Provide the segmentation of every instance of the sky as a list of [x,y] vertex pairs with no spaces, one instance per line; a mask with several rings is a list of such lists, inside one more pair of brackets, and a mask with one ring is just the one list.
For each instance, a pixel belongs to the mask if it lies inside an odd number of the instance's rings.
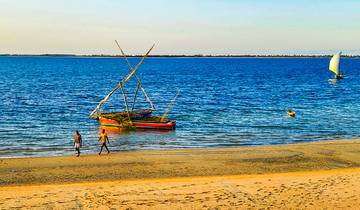
[[155,43],[155,48],[152,54],[211,54],[215,55],[224,54],[331,54],[341,50],[346,54],[360,54],[360,0],[299,0],[295,1],[275,0],[153,0],[61,0],[57,1],[43,0],[0,0],[0,54],[42,54],[46,53],[71,54],[119,54],[114,39],[118,41],[127,54],[143,54]]

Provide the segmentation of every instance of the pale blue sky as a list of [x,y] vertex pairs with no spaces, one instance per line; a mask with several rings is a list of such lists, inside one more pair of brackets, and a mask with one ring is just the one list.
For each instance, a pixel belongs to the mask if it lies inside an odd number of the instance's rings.
[[288,54],[301,53],[309,54],[318,53],[332,53],[340,50],[348,54],[360,54],[360,0],[354,0],[333,1],[329,0],[302,0],[294,1],[272,0],[192,0],[173,1],[154,0],[150,1],[140,0],[63,0],[59,1],[41,0],[0,0],[0,53],[41,53],[110,54],[118,53],[114,40],[117,39],[127,53],[143,53],[153,43],[157,43],[153,54],[271,54],[284,53]]

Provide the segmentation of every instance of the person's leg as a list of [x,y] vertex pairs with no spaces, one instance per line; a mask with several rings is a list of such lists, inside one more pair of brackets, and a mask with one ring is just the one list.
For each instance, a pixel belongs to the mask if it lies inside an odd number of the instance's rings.
[[110,153],[110,152],[107,146],[106,145],[105,143],[104,145],[108,153]]
[[101,154],[104,144],[102,144],[101,149],[99,153],[99,156]]
[[79,157],[80,155],[80,148],[79,147],[77,148],[78,154],[77,156]]

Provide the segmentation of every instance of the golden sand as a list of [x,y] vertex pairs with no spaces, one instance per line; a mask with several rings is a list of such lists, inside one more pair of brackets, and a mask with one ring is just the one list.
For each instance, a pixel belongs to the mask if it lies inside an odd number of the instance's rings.
[[99,182],[94,182],[75,184],[38,185],[28,186],[4,187],[0,189],[1,205],[7,208],[66,209],[106,209],[110,208],[123,209],[228,209],[307,209],[357,209],[360,199],[360,169],[334,169],[336,170],[304,172],[281,173],[264,175],[248,175],[172,178]]
[[109,208],[124,209],[128,208],[139,209],[214,209],[268,208],[273,209],[332,209],[357,208],[360,201],[360,141],[354,140],[341,140],[302,144],[256,147],[220,149],[173,150],[159,151],[124,152],[102,156],[92,155],[83,156],[79,158],[67,156],[63,157],[30,158],[16,159],[0,159],[0,207],[5,209],[12,208],[56,209],[83,208],[88,209]]

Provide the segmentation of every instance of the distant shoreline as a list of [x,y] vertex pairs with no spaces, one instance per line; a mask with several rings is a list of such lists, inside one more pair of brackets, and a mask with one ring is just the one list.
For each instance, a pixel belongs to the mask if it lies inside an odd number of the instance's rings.
[[[150,55],[147,57],[160,58],[329,58],[333,55],[248,55],[244,54],[246,55]],[[96,57],[106,58],[119,57],[123,57],[120,55],[111,55],[103,54],[98,55],[96,54],[92,55],[88,55],[66,54],[0,54],[0,57]],[[343,58],[360,58],[360,55],[342,55]],[[142,57],[142,55],[127,55],[127,57]]]

